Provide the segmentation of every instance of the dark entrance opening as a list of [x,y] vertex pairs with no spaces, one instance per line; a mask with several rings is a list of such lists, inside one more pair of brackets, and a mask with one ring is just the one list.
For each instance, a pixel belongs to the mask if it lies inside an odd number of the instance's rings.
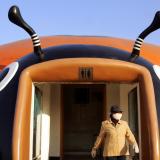
[[105,84],[73,84],[69,85],[64,85],[62,86],[63,96],[63,101],[62,99],[63,105],[63,159],[66,160],[88,160],[92,159],[90,155],[91,149],[99,132],[102,120],[103,120],[105,113],[105,90],[106,92]]

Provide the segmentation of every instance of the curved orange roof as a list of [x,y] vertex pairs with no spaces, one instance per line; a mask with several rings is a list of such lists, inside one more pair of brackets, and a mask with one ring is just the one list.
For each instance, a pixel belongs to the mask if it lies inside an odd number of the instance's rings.
[[[131,52],[133,47],[134,41],[129,40],[125,39],[116,38],[106,37],[98,37],[78,36],[49,36],[47,37],[41,37],[41,42],[42,48],[45,48],[50,46],[54,46],[68,44],[86,44],[99,45],[108,46],[125,50]],[[0,69],[1,69],[5,66],[23,56],[33,51],[33,48],[31,39],[26,39],[28,40],[23,40],[7,44],[3,45],[0,45]],[[146,59],[155,64],[160,64],[160,47],[155,45],[143,43],[141,51],[141,56],[145,57]]]

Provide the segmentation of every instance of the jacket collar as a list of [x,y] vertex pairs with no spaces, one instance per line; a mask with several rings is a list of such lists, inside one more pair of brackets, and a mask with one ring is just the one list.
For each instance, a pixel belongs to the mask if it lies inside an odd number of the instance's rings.
[[[109,123],[114,124],[114,121],[113,123],[111,119],[109,119]],[[117,124],[121,124],[122,122],[120,119]]]

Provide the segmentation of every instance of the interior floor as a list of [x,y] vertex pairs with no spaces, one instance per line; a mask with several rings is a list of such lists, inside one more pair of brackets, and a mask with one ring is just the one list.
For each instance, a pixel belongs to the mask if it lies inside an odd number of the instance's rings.
[[69,156],[70,155],[66,156],[65,155],[64,160],[93,160],[93,158],[92,157],[88,155],[89,156],[83,155],[76,156],[78,155],[74,156],[75,155]]

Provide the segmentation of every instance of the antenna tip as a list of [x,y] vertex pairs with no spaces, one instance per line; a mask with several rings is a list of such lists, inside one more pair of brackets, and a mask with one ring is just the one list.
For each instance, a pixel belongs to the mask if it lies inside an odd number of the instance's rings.
[[12,13],[16,13],[17,11],[18,9],[19,11],[19,7],[15,5],[14,5],[12,6],[11,6],[9,10],[9,14]]
[[16,5],[12,6],[11,6],[8,12],[8,17],[11,22],[13,22],[13,20],[15,16],[20,14],[20,10],[19,10],[18,6],[14,6]]
[[155,15],[155,18],[156,16],[159,20],[160,18],[160,11],[157,11]]

